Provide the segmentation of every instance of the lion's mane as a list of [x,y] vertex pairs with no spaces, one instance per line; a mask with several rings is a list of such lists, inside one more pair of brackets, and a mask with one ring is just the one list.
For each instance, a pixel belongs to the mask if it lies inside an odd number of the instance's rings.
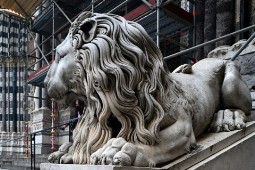
[[[124,137],[127,141],[146,144],[154,144],[159,140],[158,135],[161,125],[162,119],[166,117],[166,113],[171,107],[171,101],[168,101],[171,95],[182,94],[181,88],[176,87],[170,78],[168,70],[164,67],[162,54],[143,28],[135,22],[130,22],[119,16],[108,14],[101,14],[85,12],[76,19],[69,30],[69,35],[73,42],[73,46],[76,52],[76,56],[83,66],[85,73],[83,82],[86,90],[87,105],[83,115],[74,131],[73,138],[74,142],[72,147],[73,161],[80,164],[89,163],[89,159],[90,155],[105,144],[112,136],[112,129],[110,128],[108,120],[111,115],[115,116],[122,125],[117,137]],[[80,25],[85,20],[90,20],[94,19],[97,23],[94,38],[89,42],[82,42],[82,39],[78,32]]]

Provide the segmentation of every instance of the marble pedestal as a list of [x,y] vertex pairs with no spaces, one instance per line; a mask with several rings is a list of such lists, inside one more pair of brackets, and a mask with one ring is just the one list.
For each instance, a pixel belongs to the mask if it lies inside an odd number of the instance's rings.
[[56,170],[60,169],[71,170],[75,169],[76,170],[154,170],[158,169],[163,170],[170,170],[179,169],[177,170],[187,169],[191,170],[196,169],[202,170],[215,169],[215,170],[224,169],[239,170],[241,169],[250,170],[254,169],[255,165],[255,160],[254,162],[255,154],[255,121],[247,123],[247,128],[244,130],[238,130],[231,132],[211,133],[207,133],[199,137],[197,142],[198,148],[190,153],[182,156],[175,160],[170,163],[166,164],[156,168],[149,168],[127,167],[109,166],[105,166],[79,165],[75,165],[71,164],[67,165],[44,163],[40,165],[41,170]]
[[[33,132],[37,132],[51,127],[51,111],[50,109],[46,107],[43,107],[33,111],[31,114],[31,130],[32,134]],[[49,131],[45,131],[37,133],[36,133],[35,140],[36,145],[35,148],[35,153],[38,154],[46,154],[51,153],[51,136],[50,129]],[[54,144],[57,145],[58,145],[58,138],[55,138],[54,140]],[[55,122],[57,122],[58,118],[56,113],[55,116]]]

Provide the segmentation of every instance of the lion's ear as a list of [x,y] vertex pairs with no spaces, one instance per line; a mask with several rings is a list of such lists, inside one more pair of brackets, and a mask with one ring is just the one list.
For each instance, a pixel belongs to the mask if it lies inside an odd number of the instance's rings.
[[91,41],[94,37],[96,29],[97,24],[96,20],[90,19],[86,19],[82,22],[81,22],[79,31],[78,31],[80,35],[81,33],[82,40],[86,43]]

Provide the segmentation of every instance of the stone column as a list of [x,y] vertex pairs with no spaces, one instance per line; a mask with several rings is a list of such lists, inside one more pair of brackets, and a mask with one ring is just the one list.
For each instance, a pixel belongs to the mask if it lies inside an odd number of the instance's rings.
[[[218,38],[230,33],[234,31],[234,8],[235,0],[217,0],[217,5],[216,10],[217,8],[216,17],[216,38]],[[233,43],[233,38],[228,38],[217,42],[216,44],[217,48],[218,46],[227,45],[232,45]]]
[[[50,99],[48,95],[47,90],[44,88],[42,88],[42,98],[46,99],[48,100],[42,100],[42,107],[46,107],[51,108],[50,103]],[[42,50],[44,54],[48,54],[50,52],[51,48],[50,44],[48,43],[44,43],[42,46]],[[48,36],[42,36],[42,41],[44,41],[47,37]],[[46,63],[43,59],[42,64],[43,65],[47,64]],[[52,60],[51,59],[51,57],[47,57],[48,61]]]
[[21,91],[21,86],[20,81],[21,81],[20,77],[21,79],[21,75],[20,70],[21,72],[20,63],[20,59],[21,58],[17,59],[17,84],[16,82],[17,88],[17,132],[22,132],[21,129],[21,119],[20,121],[21,115],[21,105],[20,107],[21,96],[19,95],[21,95],[20,91],[21,93],[20,89]]
[[[195,19],[196,23],[195,21],[196,37],[196,45],[202,44],[204,41],[204,24],[205,2],[204,0],[197,0],[196,3]],[[199,60],[204,58],[204,49],[202,48],[200,48],[196,50],[195,57],[198,61]]]
[[255,24],[255,0],[250,0],[251,2],[251,25]]
[[[204,27],[204,42],[206,42],[216,38],[216,1],[214,0],[206,0],[205,3],[205,10]],[[204,47],[204,56],[207,57],[208,53],[214,49],[215,47],[215,43],[208,45]]]
[[[240,7],[241,3],[240,1],[242,0],[235,0],[235,30],[239,30],[240,28],[240,9],[241,11]],[[235,36],[235,41],[236,43],[239,39],[240,41],[240,34],[239,34]]]
[[[35,87],[34,97],[37,97],[35,98],[34,99],[34,109],[36,110],[40,108],[40,100],[38,99],[40,96],[40,89],[39,87]],[[34,42],[34,46],[36,49],[37,45],[36,47],[36,43],[37,41],[37,44],[40,44],[41,40],[41,36],[37,33],[36,34],[35,42],[36,40],[35,44]],[[36,57],[39,58],[41,57],[40,52],[37,48],[36,53]],[[34,70],[38,70],[40,67],[40,63],[37,63],[34,68]]]
[[10,77],[11,68],[10,63],[10,56],[7,61],[7,76],[8,74],[7,79],[7,84],[6,82],[7,86],[7,101],[6,99],[7,103],[7,110],[6,108],[7,112],[8,119],[7,124],[7,132],[10,132],[11,130],[11,122],[10,120],[11,116],[10,112],[11,114],[10,100],[11,96],[10,95],[10,82],[11,84]]
[[12,88],[13,86],[12,95],[12,103],[13,117],[13,121],[12,119],[13,123],[12,130],[13,132],[17,132],[17,64],[14,58],[13,57],[11,61],[12,73]]
[[7,130],[6,127],[6,63],[4,58],[2,56],[0,59],[1,59],[0,63],[2,64],[2,71],[1,69],[2,73],[2,107],[1,105],[2,109],[2,127],[3,131],[7,132],[5,131]]
[[26,110],[28,106],[27,103],[27,97],[25,96],[27,88],[26,87],[25,80],[26,74],[25,69],[26,63],[25,65],[26,61],[25,63],[26,60],[24,58],[20,60],[20,90],[21,88],[20,97],[20,101],[21,99],[20,103],[21,113],[23,113],[21,118],[23,123],[21,123],[21,131],[24,131],[25,130],[24,126],[25,127],[24,123],[26,119]]

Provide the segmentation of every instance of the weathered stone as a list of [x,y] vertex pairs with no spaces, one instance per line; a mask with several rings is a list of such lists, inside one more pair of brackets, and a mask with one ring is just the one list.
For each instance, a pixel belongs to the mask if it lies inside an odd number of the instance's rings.
[[[235,23],[234,15],[234,11],[235,1],[233,0],[217,0],[217,4],[216,9],[217,9],[216,16],[216,38],[218,38],[228,34],[234,31],[234,21]],[[231,37],[217,42],[216,45],[218,47],[224,45],[229,45],[233,43],[233,38]]]
[[[240,72],[242,76],[242,78],[246,83],[247,84],[249,89],[253,89],[251,88],[255,86],[255,66],[254,68],[255,62],[255,56],[254,58],[255,50],[255,40],[253,40],[243,51],[236,59],[235,62],[238,67],[240,67]],[[209,59],[210,58],[214,58],[229,59],[235,55],[235,54],[242,46],[246,41],[245,40],[241,40],[231,46],[221,46],[215,49],[208,54]]]
[[170,73],[164,66],[162,55],[159,49],[141,26],[116,15],[84,12],[73,22],[66,38],[56,49],[56,56],[45,79],[45,83],[50,97],[69,105],[78,98],[85,101],[85,109],[73,133],[73,143],[66,153],[58,152],[52,153],[48,158],[58,158],[56,162],[82,164],[109,165],[151,167],[167,163],[189,151],[196,146],[196,137],[208,130],[215,132],[228,131],[245,128],[245,122],[250,121],[251,101],[250,92],[245,83],[241,78],[240,73],[234,62],[220,59],[210,58],[199,61],[191,67],[187,65],[179,68],[177,73]]
[[233,170],[246,169],[253,169],[255,165],[254,158],[254,151],[255,147],[253,144],[255,141],[255,121],[247,123],[247,130],[241,130],[230,132],[214,133],[210,133],[204,134],[198,138],[197,143],[199,147],[188,154],[182,156],[178,158],[169,164],[163,165],[157,168],[131,167],[123,167],[108,165],[80,165],[76,164],[72,165],[68,164],[58,164],[42,163],[40,166],[41,170],[52,170],[63,169],[67,170],[72,169],[80,170],[78,169],[87,170],[127,170],[162,170],[185,169],[192,170],[197,169],[195,170],[205,169],[203,170],[212,169],[229,169]]
[[[205,8],[204,25],[204,42],[206,42],[216,38],[216,1],[214,0],[206,0],[205,3]],[[215,47],[215,43],[213,43],[204,47],[204,57],[206,57],[210,51],[214,49]]]

